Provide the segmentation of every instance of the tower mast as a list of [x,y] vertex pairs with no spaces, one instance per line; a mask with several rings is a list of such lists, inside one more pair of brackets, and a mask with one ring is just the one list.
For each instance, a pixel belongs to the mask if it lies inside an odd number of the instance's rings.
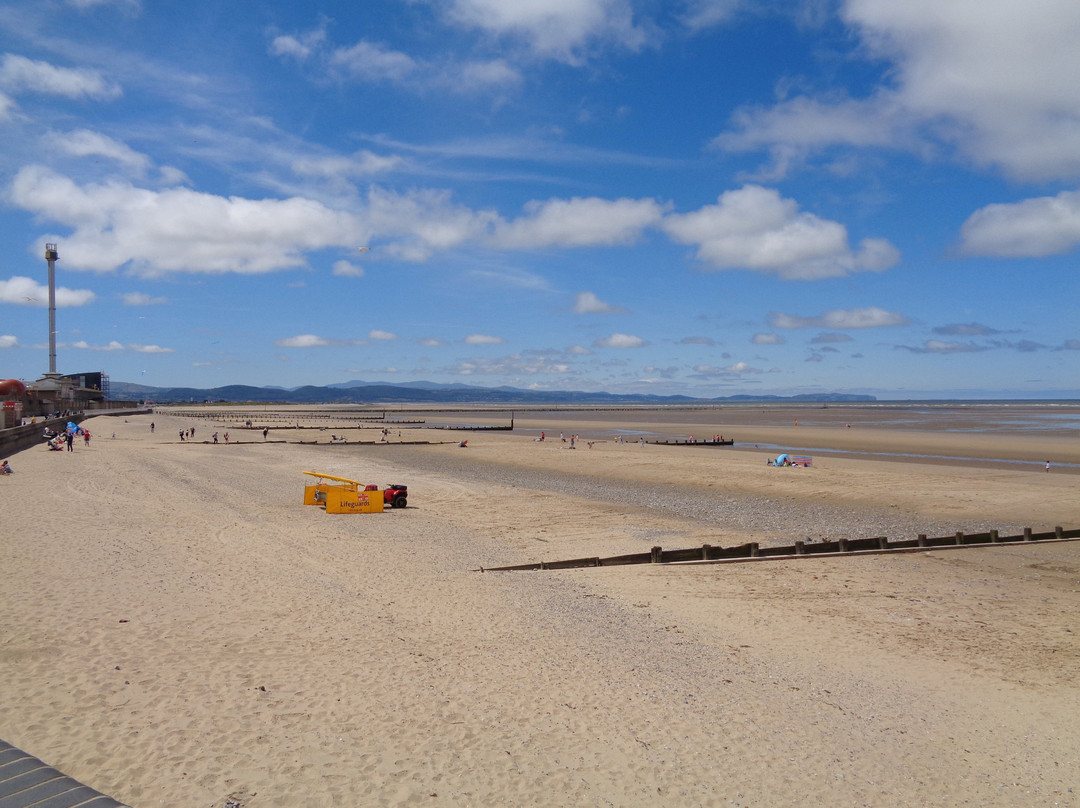
[[48,303],[49,309],[49,375],[56,375],[56,330],[55,275],[55,263],[58,258],[57,244],[53,243],[45,243],[45,255],[48,265],[49,297]]

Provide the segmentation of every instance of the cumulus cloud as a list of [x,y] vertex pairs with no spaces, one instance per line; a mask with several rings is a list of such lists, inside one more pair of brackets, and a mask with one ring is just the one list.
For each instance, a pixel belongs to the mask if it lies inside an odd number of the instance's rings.
[[174,349],[151,344],[152,345],[138,344],[129,344],[127,348],[139,353],[153,354],[170,353],[174,352]]
[[46,140],[50,146],[71,155],[80,157],[91,156],[99,156],[111,159],[138,176],[143,176],[153,163],[148,156],[132,149],[125,144],[103,134],[85,129],[81,129],[66,133],[51,133]]
[[466,336],[464,340],[464,344],[477,345],[487,345],[502,344],[505,340],[500,337],[475,333]]
[[1014,203],[1001,203],[988,205],[974,212],[961,227],[961,250],[964,254],[1000,257],[1038,257],[1068,252],[1080,244],[1080,191],[1064,191],[1055,196],[1033,198]]
[[780,172],[787,161],[831,145],[905,147],[922,151],[943,145],[954,147],[969,161],[998,167],[1018,178],[1040,180],[1080,176],[1080,97],[1063,77],[1080,75],[1080,51],[1074,46],[1080,20],[1080,6],[1072,0],[1042,0],[988,4],[975,0],[942,3],[937,0],[847,0],[841,13],[860,38],[867,55],[888,62],[887,80],[861,99],[796,96],[769,108],[744,109],[735,114],[732,129],[717,140],[720,146],[732,149],[769,149]]
[[364,277],[366,271],[361,267],[357,266],[346,260],[338,260],[332,266],[332,275],[342,277]]
[[298,348],[320,347],[330,345],[330,341],[313,334],[303,334],[287,338],[280,339],[274,342],[277,347]]
[[747,363],[743,361],[739,361],[723,369],[726,373],[730,373],[742,375],[751,374],[759,374],[765,372],[762,370],[751,366]]
[[[7,303],[40,307],[48,307],[49,295],[48,286],[39,283],[31,278],[23,276],[14,276],[8,280],[0,280],[0,303]],[[58,286],[55,290],[56,307],[76,307],[86,305],[94,301],[96,297],[91,290],[76,290]]]
[[362,40],[349,47],[335,49],[330,58],[330,67],[352,77],[367,80],[379,80],[402,81],[409,77],[417,68],[417,62],[407,54],[387,48],[379,44]]
[[397,335],[391,332],[375,329],[369,332],[368,337],[369,339],[383,341],[391,341],[397,339]]
[[625,308],[602,301],[593,292],[581,292],[576,295],[573,311],[578,314],[621,314],[626,313]]
[[647,31],[635,24],[629,0],[533,0],[524,3],[517,0],[453,0],[447,10],[448,19],[463,27],[481,30],[495,37],[509,37],[522,42],[537,55],[570,63],[580,63],[588,46],[593,43],[611,43],[626,48],[637,49],[644,43]]
[[604,348],[620,348],[618,349],[642,347],[647,344],[643,339],[637,336],[619,333],[613,333],[607,337],[595,341],[593,346]]
[[271,55],[292,58],[302,62],[306,60],[326,42],[327,37],[325,25],[309,31],[294,35],[280,35],[273,38],[268,49]]
[[356,215],[331,209],[315,201],[301,198],[252,200],[236,197],[227,198],[180,188],[152,192],[120,181],[82,186],[39,165],[21,168],[12,185],[11,197],[19,207],[76,228],[65,240],[70,268],[112,271],[128,263],[139,274],[152,275],[174,271],[212,273],[234,272],[252,274],[305,265],[304,251],[355,243],[357,233],[365,230]]
[[81,340],[70,344],[69,347],[82,350],[87,350],[109,352],[122,351],[126,347],[121,343],[114,340],[105,345],[93,345]]
[[783,338],[774,333],[758,333],[752,336],[752,343],[760,345],[776,345],[783,344],[784,342]]
[[865,307],[847,310],[831,310],[820,315],[807,317],[777,313],[770,315],[770,325],[775,328],[786,329],[797,329],[811,327],[823,327],[833,329],[858,329],[907,325],[910,321],[901,314],[887,311],[878,307]]
[[18,339],[13,335],[0,335],[0,349],[9,348],[13,348],[18,346]]
[[698,245],[698,258],[718,269],[742,268],[775,275],[785,279],[806,280],[845,276],[858,271],[883,271],[899,261],[899,251],[884,239],[864,239],[856,252],[849,246],[846,228],[840,224],[800,210],[795,200],[782,198],[776,190],[747,184],[740,189],[725,192],[718,199],[718,204],[706,206],[689,214],[669,214],[661,226],[678,243]]
[[137,292],[129,292],[121,295],[124,305],[131,306],[145,306],[163,304],[167,302],[167,298],[163,297],[153,297],[145,293]]
[[518,249],[555,246],[568,247],[626,244],[632,244],[638,239],[644,229],[659,222],[664,208],[653,199],[630,199],[606,200],[595,198],[553,199],[542,202],[534,201],[525,205],[525,215],[511,222],[498,222],[491,240],[495,246]]
[[62,96],[74,99],[84,97],[103,100],[114,98],[121,94],[120,86],[107,82],[97,71],[88,69],[58,67],[46,62],[8,53],[0,59],[0,88],[16,95],[22,92],[35,92]]

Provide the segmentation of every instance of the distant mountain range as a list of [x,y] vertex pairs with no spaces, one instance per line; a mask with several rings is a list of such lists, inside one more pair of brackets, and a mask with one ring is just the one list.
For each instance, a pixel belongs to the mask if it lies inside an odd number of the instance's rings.
[[291,388],[232,385],[210,389],[153,387],[125,382],[110,382],[110,397],[118,401],[152,401],[159,404],[199,402],[310,404],[376,404],[409,403],[521,405],[534,404],[697,404],[748,401],[835,402],[867,402],[876,400],[875,396],[832,393],[790,396],[740,395],[712,398],[698,398],[679,395],[669,396],[571,391],[539,391],[508,387],[487,388],[462,384],[443,384],[425,381],[403,383],[369,382],[356,380],[324,386],[306,386]]

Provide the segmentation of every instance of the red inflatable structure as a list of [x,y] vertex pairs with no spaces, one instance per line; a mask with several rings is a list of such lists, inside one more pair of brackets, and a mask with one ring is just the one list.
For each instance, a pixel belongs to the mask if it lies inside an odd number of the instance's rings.
[[0,380],[0,396],[5,398],[23,395],[26,391],[26,387],[24,383],[15,379]]

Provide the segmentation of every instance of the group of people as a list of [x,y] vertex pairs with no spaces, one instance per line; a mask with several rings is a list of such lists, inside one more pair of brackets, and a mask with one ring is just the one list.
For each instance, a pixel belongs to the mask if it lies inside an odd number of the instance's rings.
[[44,432],[47,448],[53,451],[62,451],[66,448],[68,452],[72,452],[76,435],[82,435],[85,447],[89,447],[91,438],[89,430],[69,422],[66,429],[61,431],[55,431],[46,426]]
[[[188,439],[193,439],[195,436],[195,427],[189,429],[183,430],[179,430],[179,435],[181,442],[182,442]],[[154,425],[152,422],[151,427],[152,433],[154,429]]]

